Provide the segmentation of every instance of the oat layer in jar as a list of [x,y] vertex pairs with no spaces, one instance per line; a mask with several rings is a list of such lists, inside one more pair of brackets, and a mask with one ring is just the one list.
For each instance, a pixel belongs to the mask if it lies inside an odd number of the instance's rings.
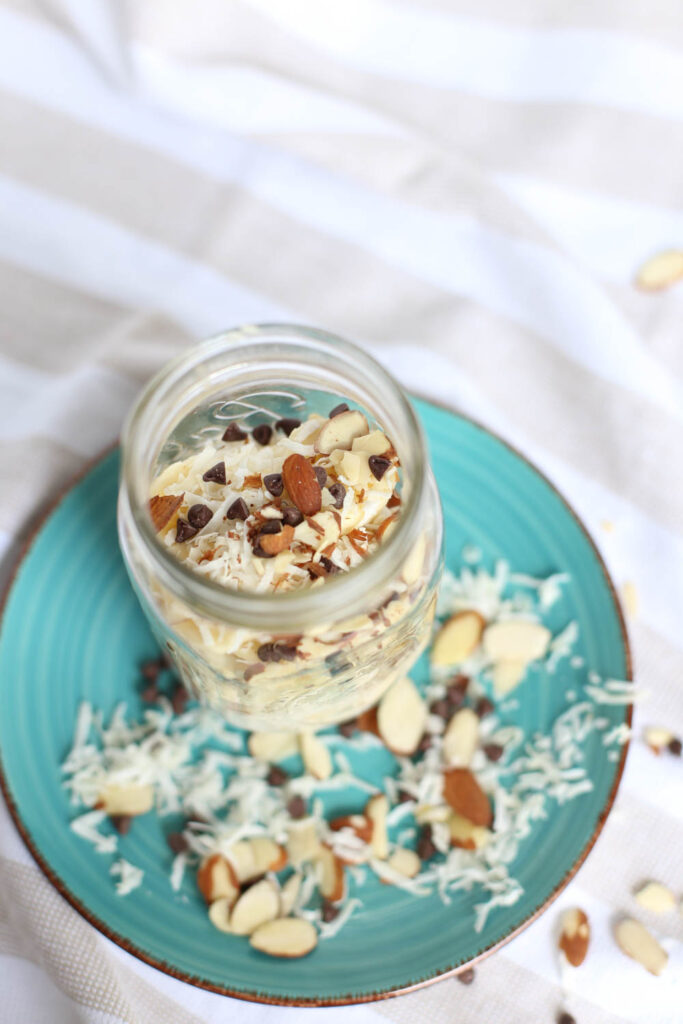
[[429,640],[442,561],[442,514],[422,430],[408,399],[388,373],[358,348],[323,331],[302,327],[267,325],[233,329],[194,348],[164,368],[147,386],[129,417],[123,434],[119,518],[120,542],[130,577],[156,638],[171,655],[190,691],[233,723],[254,730],[312,730],[350,719],[375,703],[395,679],[407,672]]

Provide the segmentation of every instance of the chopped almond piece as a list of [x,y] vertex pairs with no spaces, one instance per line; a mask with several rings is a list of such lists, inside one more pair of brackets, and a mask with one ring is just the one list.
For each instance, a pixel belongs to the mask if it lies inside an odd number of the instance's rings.
[[408,878],[413,878],[418,875],[421,867],[421,861],[418,855],[413,850],[402,848],[397,848],[392,852],[387,861],[388,866],[400,874]]
[[339,831],[344,828],[350,828],[363,842],[368,843],[371,841],[373,826],[372,822],[365,814],[353,814],[339,817],[332,820],[329,824],[332,831]]
[[676,905],[676,900],[673,892],[666,886],[661,883],[650,881],[640,888],[635,894],[635,899],[642,907],[656,913],[661,913],[670,911],[674,909]]
[[149,504],[150,514],[155,531],[159,532],[169,525],[180,507],[184,498],[184,494],[178,495],[156,495],[151,498]]
[[444,772],[444,798],[454,811],[464,817],[475,825],[483,826],[488,828],[492,823],[493,815],[489,799],[470,770],[466,768],[453,768]]
[[203,859],[197,874],[197,885],[207,903],[212,904],[219,899],[227,899],[232,906],[239,894],[240,888],[234,869],[227,859],[220,854],[215,854]]
[[372,823],[371,847],[374,856],[383,860],[388,857],[389,850],[386,820],[389,808],[387,797],[383,794],[377,794],[369,799],[365,809],[365,813]]

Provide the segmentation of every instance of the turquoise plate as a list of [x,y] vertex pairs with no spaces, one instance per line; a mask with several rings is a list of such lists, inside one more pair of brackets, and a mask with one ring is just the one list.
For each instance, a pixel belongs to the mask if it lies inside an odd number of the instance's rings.
[[[137,715],[137,667],[156,648],[129,584],[118,548],[115,518],[118,454],[112,451],[79,480],[45,519],[24,557],[7,597],[0,637],[0,777],[11,812],[33,856],[62,895],[97,928],[128,951],[173,976],[216,991],[257,1001],[322,1005],[372,1000],[419,986],[477,959],[512,937],[544,909],[576,872],[599,834],[615,796],[626,752],[611,762],[599,735],[593,734],[586,755],[594,790],[561,807],[551,804],[547,820],[538,822],[511,869],[525,889],[515,906],[494,909],[481,933],[474,933],[472,908],[482,895],[458,893],[448,908],[435,896],[419,900],[388,885],[367,885],[365,904],[338,936],[301,961],[267,961],[244,941],[214,932],[191,877],[186,877],[180,894],[171,893],[168,876],[170,856],[159,820],[148,814],[121,842],[121,855],[146,871],[142,887],[124,899],[116,895],[107,869],[114,858],[101,855],[67,827],[73,812],[61,787],[60,764],[70,745],[78,703],[86,697],[107,713],[123,698]],[[519,454],[476,424],[450,412],[418,400],[445,509],[448,566],[457,571],[464,543],[480,546],[486,565],[505,557],[516,570],[538,575],[564,570],[572,575],[548,623],[555,632],[574,618],[581,628],[577,651],[601,677],[630,678],[629,650],[620,610],[602,560],[577,517],[549,483]],[[545,730],[568,702],[565,693],[586,680],[565,658],[549,686],[542,673],[531,673],[515,694],[520,706],[505,718],[528,731]],[[608,705],[604,713],[615,725],[630,719],[630,710]],[[343,794],[334,795],[341,811],[348,809]],[[378,750],[375,770],[381,775],[383,753]]]

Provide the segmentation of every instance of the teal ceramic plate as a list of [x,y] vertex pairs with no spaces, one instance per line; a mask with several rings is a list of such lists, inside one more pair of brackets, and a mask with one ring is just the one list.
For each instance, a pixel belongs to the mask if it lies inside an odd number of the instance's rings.
[[[547,820],[537,823],[511,868],[525,889],[516,905],[495,909],[479,935],[472,930],[472,909],[482,894],[458,894],[447,908],[435,897],[419,899],[379,882],[367,894],[365,905],[335,939],[321,943],[312,955],[300,961],[267,961],[243,940],[215,933],[190,876],[179,894],[172,894],[168,878],[170,856],[159,820],[148,814],[121,842],[121,855],[145,869],[144,885],[126,898],[117,897],[108,871],[110,861],[67,828],[73,814],[61,785],[59,766],[69,747],[78,703],[86,697],[108,714],[116,703],[126,699],[137,715],[137,666],[156,649],[127,579],[117,543],[115,519],[118,455],[113,451],[94,466],[62,499],[45,520],[26,552],[7,597],[0,639],[0,745],[3,787],[12,813],[34,857],[59,891],[94,925],[121,946],[156,967],[188,982],[242,998],[279,1003],[334,1004],[376,999],[424,984],[494,950],[537,916],[570,879],[594,843],[614,799],[626,754],[609,761],[600,735],[592,735],[586,754],[594,790],[563,806],[551,805]],[[422,401],[416,403],[426,428],[445,511],[448,566],[459,570],[463,544],[478,545],[488,566],[505,557],[515,570],[538,575],[564,570],[572,575],[548,623],[555,632],[572,619],[579,621],[580,635],[576,651],[585,659],[586,669],[576,670],[564,659],[550,681],[535,672],[515,692],[520,706],[506,717],[528,731],[545,730],[568,702],[565,694],[590,667],[603,677],[630,678],[629,652],[620,610],[603,563],[576,516],[549,483],[519,454],[473,422]],[[604,714],[616,724],[630,719],[624,706],[607,706]]]

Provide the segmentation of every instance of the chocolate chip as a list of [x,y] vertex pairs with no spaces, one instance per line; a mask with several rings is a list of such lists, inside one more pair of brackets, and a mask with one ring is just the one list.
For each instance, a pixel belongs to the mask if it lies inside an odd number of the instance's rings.
[[175,686],[172,694],[171,701],[174,713],[180,715],[185,711],[187,703],[190,699],[190,695],[187,689],[182,683],[178,682]]
[[247,434],[238,426],[236,422],[231,422],[227,427],[221,439],[226,442],[232,442],[245,440],[247,438]]
[[397,801],[399,804],[414,801],[413,795],[402,789],[399,789],[397,797]]
[[481,697],[478,701],[475,707],[476,714],[481,718],[491,713],[494,709],[493,703],[486,697]]
[[468,676],[461,674],[457,674],[450,682],[447,687],[447,691],[448,699],[456,706],[461,706],[470,681]]
[[156,682],[151,682],[141,691],[140,696],[144,703],[155,703],[159,698],[159,690]]
[[474,980],[475,976],[475,972],[473,968],[467,968],[464,970],[459,972],[456,976],[457,980],[462,984],[466,985],[470,985]]
[[353,719],[340,724],[337,728],[340,734],[346,738],[351,738],[357,730],[357,719]]
[[282,494],[284,487],[283,478],[281,473],[274,473],[263,476],[263,482],[265,487],[272,495],[276,497]]
[[328,489],[330,494],[334,500],[334,507],[338,509],[342,509],[346,493],[346,487],[340,482],[334,482]]
[[320,563],[326,571],[330,575],[338,573],[342,571],[340,567],[333,562],[328,557],[324,555],[320,557]]
[[301,420],[294,418],[282,418],[275,422],[275,427],[283,432],[286,436],[290,436],[290,435],[294,429],[301,425]]
[[345,412],[349,411],[349,407],[347,403],[340,403],[332,409],[328,415],[330,419]]
[[269,771],[266,778],[269,785],[274,787],[283,785],[289,778],[288,772],[276,765],[273,765]]
[[174,833],[170,833],[166,836],[166,840],[169,847],[175,854],[186,852],[190,846],[183,834],[178,832]]
[[321,488],[326,485],[327,477],[327,473],[325,469],[321,466],[317,465],[313,467],[315,475],[317,479],[318,483]]
[[259,531],[260,534],[277,534],[281,532],[282,528],[282,524],[280,520],[273,519],[265,522],[261,527]]
[[377,480],[380,481],[388,469],[391,465],[391,461],[383,456],[375,455],[370,455],[368,462],[369,468]]
[[557,1024],[576,1024],[576,1020],[572,1015],[565,1011],[564,1011],[557,1017]]
[[218,484],[225,485],[226,483],[226,471],[224,462],[219,462],[204,473],[202,479],[207,482],[214,482]]
[[209,523],[213,516],[213,512],[210,507],[203,504],[196,504],[190,507],[187,516],[189,523],[199,531]]
[[297,526],[303,522],[303,515],[296,507],[286,507],[282,509],[282,522],[286,525]]
[[198,532],[197,528],[192,526],[185,520],[178,518],[176,532],[175,541],[178,543],[182,543],[187,541],[194,537]]
[[150,659],[142,663],[140,671],[142,675],[146,680],[153,681],[157,679],[160,670],[160,666],[157,659]]
[[438,851],[432,839],[432,830],[430,825],[425,825],[421,830],[420,836],[417,843],[416,852],[422,861],[427,861],[434,857]]
[[435,701],[431,704],[429,709],[431,713],[445,720],[449,719],[451,716],[451,705],[447,698],[442,698]]
[[667,748],[670,753],[675,756],[680,757],[682,752],[682,744],[680,738],[674,738],[668,743]]
[[418,745],[417,749],[417,753],[423,753],[430,749],[432,745],[432,736],[428,733],[424,733]]
[[237,498],[230,506],[227,511],[225,518],[228,520],[234,519],[235,520],[245,521],[249,515],[249,510],[243,498]]
[[129,833],[132,822],[132,815],[111,815],[110,819],[114,828],[119,834],[124,835]]
[[296,819],[300,819],[306,816],[307,812],[307,808],[305,800],[299,795],[294,795],[288,802],[286,806],[290,817]]
[[324,899],[321,905],[321,915],[323,922],[329,923],[337,917],[339,913],[339,908],[334,905],[331,901]]
[[297,654],[297,650],[296,646],[278,642],[269,642],[260,645],[257,651],[258,658],[263,662],[270,662],[291,661],[295,659]]
[[252,435],[255,441],[260,445],[265,446],[269,443],[272,433],[272,427],[267,424],[260,424],[252,430]]
[[483,750],[486,756],[490,761],[497,762],[502,756],[504,752],[503,746],[495,743],[492,743],[484,745]]

